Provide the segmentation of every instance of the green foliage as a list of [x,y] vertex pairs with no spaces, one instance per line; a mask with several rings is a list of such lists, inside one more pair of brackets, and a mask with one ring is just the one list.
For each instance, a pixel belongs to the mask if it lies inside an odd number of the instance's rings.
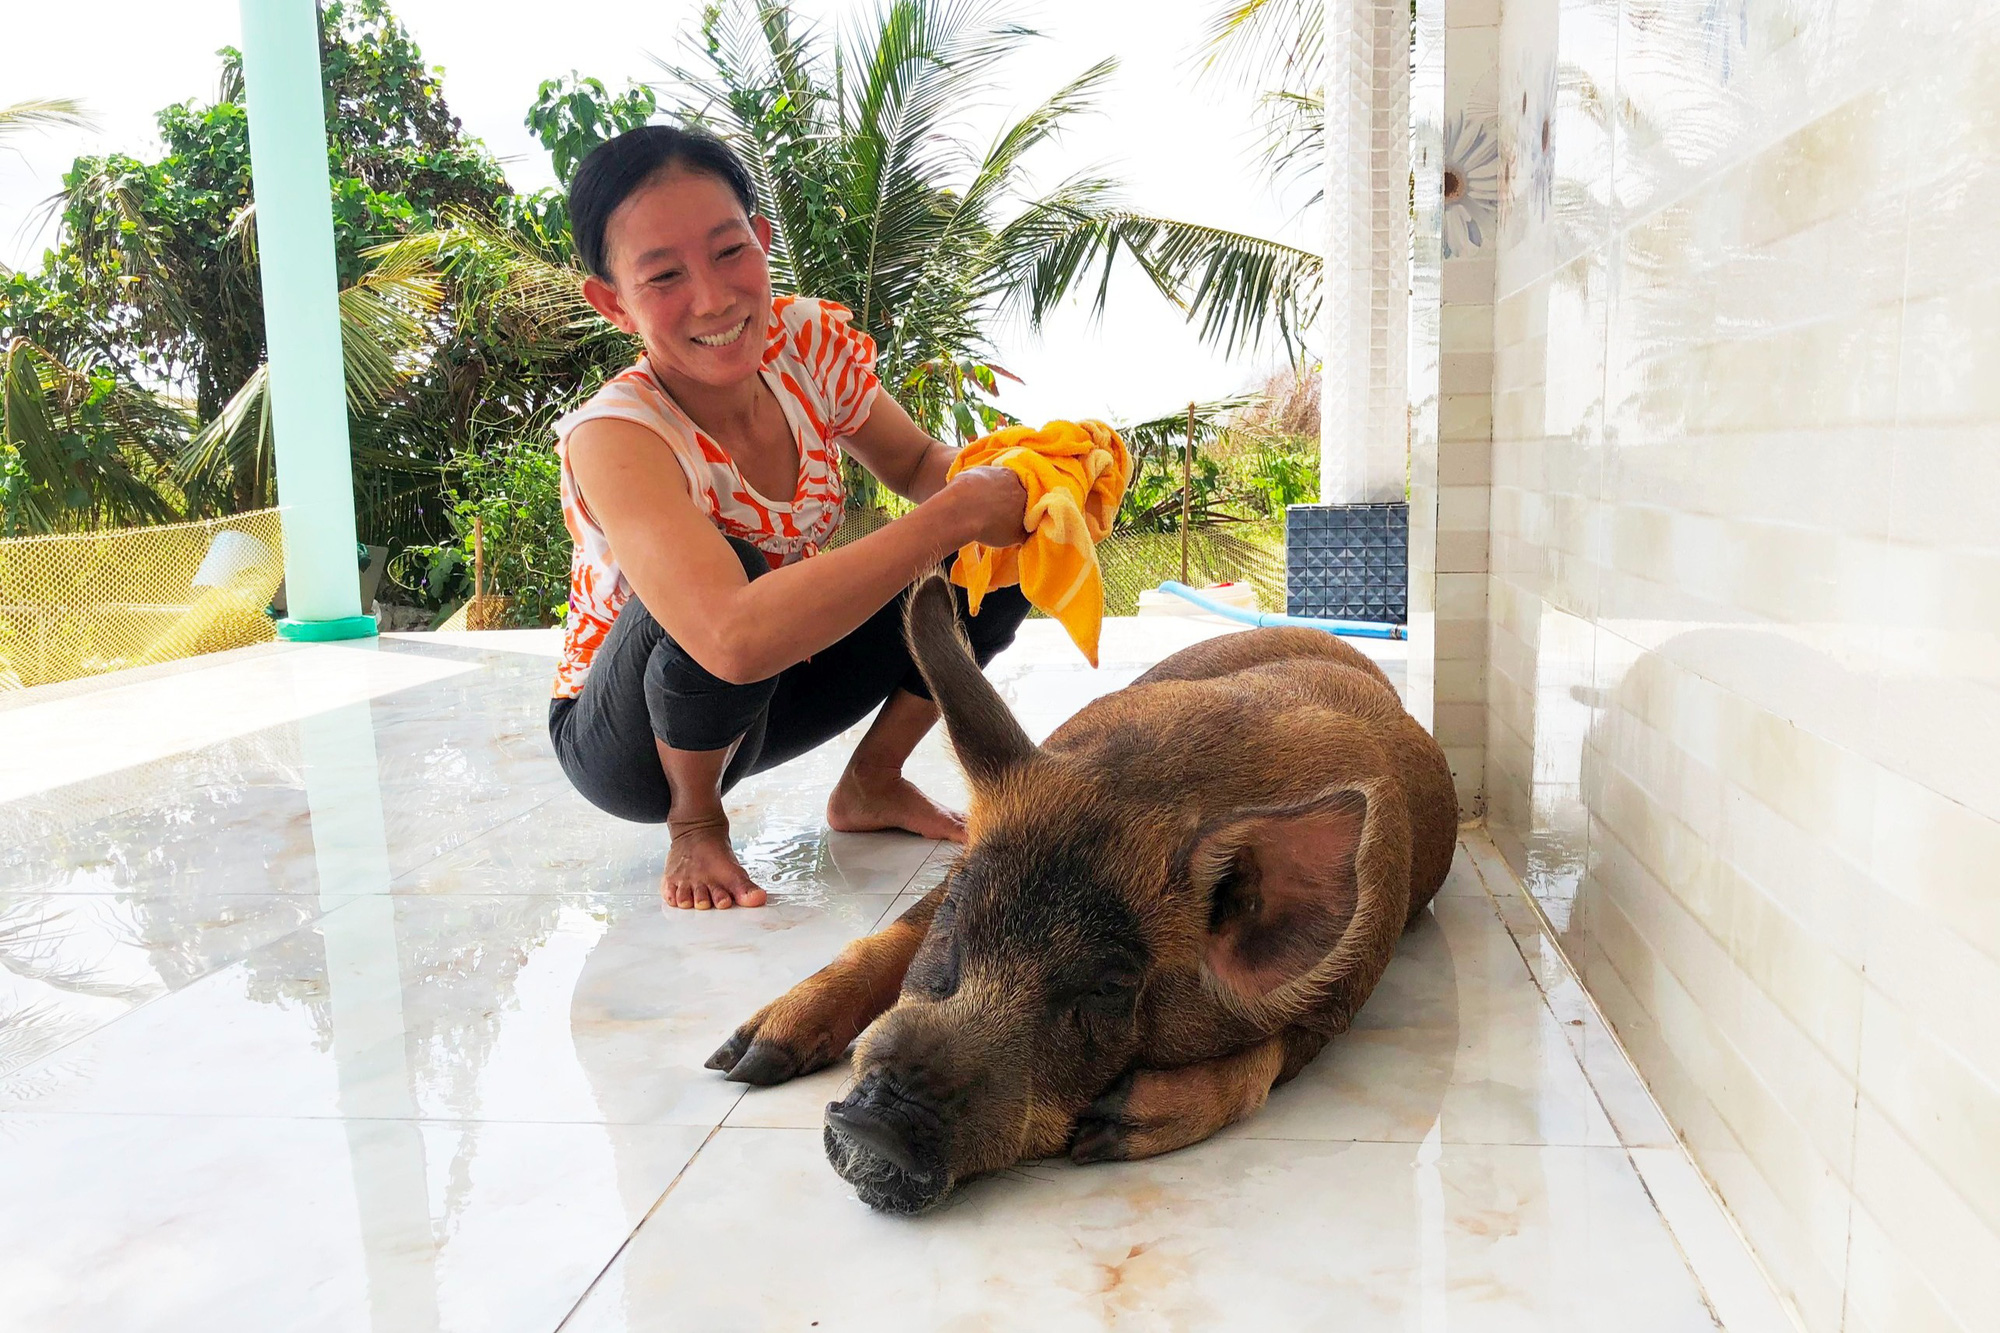
[[[164,154],[153,162],[119,154],[79,159],[66,177],[61,207],[64,245],[46,257],[40,283],[68,308],[66,324],[90,328],[95,352],[134,381],[163,382],[185,395],[206,427],[227,417],[239,441],[251,398],[260,396],[263,335],[248,138],[239,55],[226,49],[217,100],[167,107],[157,118]],[[492,157],[465,136],[444,103],[435,72],[381,0],[331,0],[321,11],[337,268],[344,288],[365,293],[373,284],[367,252],[387,240],[434,226],[447,208],[492,206],[508,189]],[[356,446],[409,454],[408,422],[395,420],[387,381],[405,379],[421,337],[409,322],[430,313],[421,304],[391,318],[379,304],[345,331],[399,335],[359,352],[365,381],[351,398]],[[189,463],[192,499],[205,511],[250,508],[273,501],[267,433],[258,432],[256,449],[214,450],[212,433]],[[34,327],[16,324],[10,302],[8,331]]]
[[1259,498],[1261,510],[1268,516],[1281,518],[1289,505],[1315,503],[1318,498],[1318,443],[1316,439],[1295,439],[1288,447],[1277,443],[1267,444],[1257,450],[1243,474],[1243,482],[1249,493]]
[[4,402],[4,429],[0,429],[0,536],[42,534],[115,523],[164,522],[180,516],[169,468],[173,442],[188,429],[186,420],[151,394],[132,387],[105,364],[72,366],[24,338],[15,338],[0,359],[0,402]]
[[559,459],[543,437],[508,442],[486,453],[464,452],[455,460],[457,480],[450,494],[451,538],[440,543],[408,547],[391,566],[392,576],[426,605],[443,609],[466,600],[474,591],[475,519],[479,521],[485,588],[510,600],[506,616],[513,623],[525,626],[557,624],[564,614],[568,593],[571,544],[561,509]]
[[524,122],[550,153],[553,171],[562,186],[567,188],[579,163],[598,145],[619,134],[647,123],[657,111],[656,96],[649,86],[629,84],[622,94],[612,95],[601,81],[572,72],[568,77],[543,81]]
[[1184,488],[1189,492],[1189,516],[1197,527],[1283,520],[1286,505],[1317,499],[1317,380],[1283,373],[1272,377],[1257,394],[1194,405],[1193,457],[1188,458],[1188,414],[1186,410],[1118,427],[1134,458],[1133,475],[1117,521],[1119,530],[1138,532],[1179,532]]
[[1039,149],[1093,105],[1116,65],[1109,60],[1090,66],[983,146],[966,141],[953,125],[958,111],[1004,92],[996,70],[1036,35],[1003,19],[995,4],[894,0],[871,26],[853,29],[831,44],[803,27],[779,0],[736,0],[707,9],[701,31],[702,67],[670,70],[672,108],[685,119],[706,123],[732,142],[750,166],[775,234],[772,275],[779,288],[839,301],[878,345],[878,374],[921,426],[967,439],[1007,420],[990,401],[1001,374],[986,333],[1001,315],[1018,312],[1035,325],[1076,286],[1084,270],[1064,260],[1088,237],[1117,230],[1113,182],[1099,176],[1073,177],[1044,192],[1031,188],[1027,172]]

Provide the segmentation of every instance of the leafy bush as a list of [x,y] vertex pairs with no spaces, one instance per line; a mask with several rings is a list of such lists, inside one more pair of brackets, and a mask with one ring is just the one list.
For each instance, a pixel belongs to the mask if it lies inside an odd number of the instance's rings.
[[[1280,371],[1253,394],[1194,406],[1194,454],[1189,471],[1190,515],[1196,527],[1249,521],[1282,520],[1286,506],[1317,500],[1319,386],[1318,376]],[[1119,530],[1178,533],[1181,519],[1187,416],[1186,411],[1118,427],[1134,458],[1133,474],[1117,521]]]
[[454,535],[444,543],[408,547],[390,564],[391,577],[424,604],[447,612],[473,595],[475,568],[475,519],[479,528],[485,593],[505,599],[501,619],[524,628],[561,623],[567,606],[571,544],[561,507],[559,461],[551,443],[544,437],[514,440],[489,453],[460,452],[454,459],[458,478],[449,493],[448,519]]

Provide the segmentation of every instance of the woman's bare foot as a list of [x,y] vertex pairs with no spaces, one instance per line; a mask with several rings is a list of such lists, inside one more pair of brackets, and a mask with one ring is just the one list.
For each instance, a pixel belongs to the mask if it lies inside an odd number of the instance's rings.
[[850,766],[842,775],[829,800],[827,815],[829,826],[837,831],[858,832],[891,830],[906,831],[921,837],[964,843],[966,836],[964,817],[937,804],[906,779],[899,770],[860,769]]
[[662,897],[667,907],[703,910],[761,906],[767,901],[765,892],[751,880],[734,854],[726,825],[691,828],[673,832],[662,884]]

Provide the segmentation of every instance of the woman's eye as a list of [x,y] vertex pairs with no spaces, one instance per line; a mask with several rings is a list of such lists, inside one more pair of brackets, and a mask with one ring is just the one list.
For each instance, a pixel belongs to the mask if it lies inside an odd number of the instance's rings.
[[648,281],[654,284],[661,284],[680,276],[680,270],[667,270],[656,275]]
[[744,251],[746,247],[744,243],[739,243],[728,248],[721,252],[720,258],[726,260],[734,257]]

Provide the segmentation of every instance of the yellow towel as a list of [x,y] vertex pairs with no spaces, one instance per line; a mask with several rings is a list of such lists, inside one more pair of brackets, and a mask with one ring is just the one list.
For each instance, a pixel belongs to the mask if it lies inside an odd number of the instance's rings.
[[1019,583],[1030,602],[1059,621],[1095,668],[1103,614],[1103,587],[1095,547],[1111,530],[1130,475],[1131,461],[1123,441],[1108,426],[1094,420],[1077,423],[1057,420],[1038,431],[1024,426],[1008,427],[967,444],[953,464],[949,476],[975,466],[1003,466],[1017,472],[1029,491],[1024,526],[1031,534],[1021,547],[997,550],[974,542],[960,549],[951,580],[969,591],[971,610],[976,614],[987,590]]

